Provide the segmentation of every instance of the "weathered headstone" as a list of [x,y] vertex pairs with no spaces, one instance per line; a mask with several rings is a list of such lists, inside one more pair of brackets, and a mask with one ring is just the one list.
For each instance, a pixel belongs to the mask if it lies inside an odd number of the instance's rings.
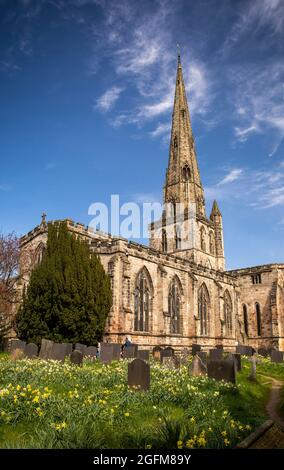
[[11,353],[17,349],[21,350],[25,355],[26,349],[26,343],[23,341],[18,339],[14,339],[11,341],[10,352]]
[[68,351],[69,347],[68,343],[53,343],[53,344],[49,358],[49,359],[56,360],[62,362],[64,362],[66,356]]
[[153,349],[153,358],[156,360],[161,361],[161,354],[163,350],[160,346],[155,346]]
[[220,349],[210,349],[209,352],[209,356],[210,360],[218,361],[216,360],[222,360],[223,356],[223,351]]
[[108,363],[114,360],[119,360],[121,356],[121,347],[119,344],[115,343],[101,343],[100,346],[100,360],[104,363]]
[[192,355],[194,356],[197,352],[201,351],[201,346],[197,344],[192,344]]
[[38,353],[38,347],[37,345],[33,343],[30,343],[26,345],[26,348],[25,353],[28,358],[33,358],[37,357]]
[[276,350],[272,350],[271,353],[271,361],[277,363],[282,363],[283,361],[283,352]]
[[242,368],[241,359],[241,355],[237,353],[233,353],[232,355],[234,360],[235,360],[236,367],[236,371],[239,372]]
[[252,381],[256,381],[256,366],[259,361],[255,355],[252,355],[250,359],[251,365],[251,369],[250,374],[248,378],[248,379]]
[[41,359],[48,360],[50,357],[53,345],[54,344],[53,341],[45,339],[42,339],[41,342],[41,346],[39,356]]
[[161,356],[162,357],[173,357],[174,355],[174,349],[170,347],[167,347],[162,351]]
[[137,353],[137,358],[141,359],[145,361],[149,361],[149,350],[138,350]]
[[92,346],[88,346],[90,347],[87,347],[85,355],[88,357],[95,358],[97,357],[97,347]]
[[84,357],[86,354],[87,346],[85,344],[77,343],[75,345],[75,350],[81,351]]
[[207,373],[207,368],[206,366],[198,355],[197,354],[193,357],[192,364],[190,370],[191,375],[193,376],[197,376],[206,375]]
[[180,356],[174,355],[172,358],[174,365],[176,369],[179,369],[181,365],[181,360]]
[[131,345],[131,346],[124,347],[123,352],[123,358],[128,359],[132,359],[136,357],[137,351],[137,347]]
[[233,359],[227,358],[228,359],[216,360],[209,360],[207,364],[207,368],[208,376],[209,378],[213,378],[216,380],[224,380],[230,382],[235,383],[236,378],[235,369],[235,363]]
[[137,387],[141,390],[148,390],[150,386],[150,365],[141,359],[137,358],[128,364],[128,385],[131,387]]
[[70,357],[70,361],[71,363],[76,365],[81,366],[83,361],[83,354],[80,350],[76,350],[76,349],[71,353]]

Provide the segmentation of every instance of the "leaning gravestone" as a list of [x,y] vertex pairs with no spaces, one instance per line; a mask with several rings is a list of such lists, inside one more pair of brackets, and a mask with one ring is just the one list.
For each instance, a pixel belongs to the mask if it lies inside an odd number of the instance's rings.
[[90,347],[87,347],[85,355],[92,358],[96,358],[97,356],[97,347],[92,346],[88,346]]
[[128,359],[132,359],[136,357],[137,351],[137,347],[135,346],[126,346],[128,347],[124,347],[123,352],[123,358]]
[[38,353],[38,347],[37,345],[33,343],[30,343],[26,345],[26,350],[25,352],[27,357],[29,358],[33,358],[37,357]]
[[220,349],[212,349],[210,350],[209,351],[209,358],[216,361],[217,360],[222,360],[223,356],[223,351]]
[[75,345],[75,350],[78,350],[82,352],[83,356],[87,355],[86,354],[87,346],[85,344],[77,343]]
[[108,363],[112,361],[113,360],[119,360],[121,356],[121,347],[119,344],[115,343],[101,343],[100,348],[100,360],[104,363]]
[[209,378],[213,378],[216,380],[224,380],[230,382],[235,383],[236,379],[235,368],[235,363],[233,359],[227,358],[228,359],[216,360],[210,360],[207,365],[208,376]]
[[42,339],[41,342],[41,346],[39,356],[41,359],[48,360],[50,357],[53,345],[54,344],[53,341],[45,339]]
[[17,349],[21,350],[25,355],[26,349],[26,344],[25,342],[18,339],[13,339],[11,342],[10,353],[11,353]]
[[163,350],[160,346],[155,346],[153,349],[153,358],[158,361],[161,361],[161,354]]
[[191,368],[191,375],[193,376],[197,376],[206,375],[207,373],[207,368],[206,366],[198,355],[195,355],[193,358]]
[[137,358],[141,359],[145,361],[149,361],[149,350],[138,350],[137,353]]
[[271,353],[271,362],[280,363],[284,362],[283,361],[283,352],[276,350],[272,350]]
[[239,372],[242,368],[241,359],[241,355],[237,353],[233,353],[232,356],[235,361],[236,367],[236,371]]
[[138,358],[136,358],[128,364],[128,385],[131,387],[139,387],[140,390],[148,390],[150,386],[150,368],[149,364],[142,360]]
[[201,351],[201,346],[197,344],[192,344],[192,355],[194,356],[197,352]]
[[83,354],[80,350],[76,350],[76,349],[71,353],[70,358],[70,362],[75,365],[80,366],[82,366],[83,358]]

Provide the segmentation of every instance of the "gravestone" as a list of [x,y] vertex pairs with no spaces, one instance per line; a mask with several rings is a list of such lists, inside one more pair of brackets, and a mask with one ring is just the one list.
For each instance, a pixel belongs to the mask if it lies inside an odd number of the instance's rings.
[[153,349],[153,358],[158,361],[161,361],[161,354],[163,350],[160,346],[155,346]]
[[179,369],[181,365],[181,360],[180,356],[178,356],[174,355],[172,359],[175,367],[175,369]]
[[121,348],[120,344],[114,343],[101,343],[100,346],[100,360],[104,363],[108,363],[112,361],[113,360],[119,360],[121,357]]
[[70,358],[70,362],[75,365],[80,366],[82,366],[83,358],[83,354],[80,350],[76,350],[76,349],[71,353]]
[[97,356],[97,347],[92,346],[88,346],[86,350],[86,354],[85,355],[92,358],[96,358]]
[[206,375],[207,373],[207,368],[206,366],[198,355],[195,355],[193,358],[191,367],[190,371],[192,376],[199,376]]
[[271,362],[280,363],[284,362],[283,361],[283,352],[276,350],[272,350],[271,353]]
[[223,356],[223,351],[220,349],[210,349],[209,352],[209,356],[210,360],[218,361],[216,360],[222,360]]
[[247,356],[252,356],[254,351],[252,347],[251,346],[237,345],[236,348],[236,353]]
[[208,376],[209,378],[213,378],[216,380],[224,380],[230,382],[235,383],[236,379],[235,368],[235,363],[233,359],[231,358],[226,358],[228,359],[216,360],[209,360],[207,364],[207,368]]
[[262,357],[266,357],[268,356],[268,352],[267,349],[263,348],[259,348],[258,350],[258,354],[262,356]]
[[25,355],[26,349],[26,344],[25,342],[18,339],[14,339],[11,341],[10,352],[11,353],[17,349],[21,350]]
[[38,347],[37,345],[33,343],[30,343],[26,345],[26,349],[25,353],[28,358],[33,358],[37,357],[38,353]]
[[75,346],[75,350],[81,351],[84,357],[86,354],[87,346],[83,344],[80,343],[76,343]]
[[64,362],[66,356],[67,356],[70,349],[70,345],[67,343],[53,343],[53,345],[50,354],[49,359],[56,360],[62,362]]
[[149,350],[138,350],[137,353],[137,358],[141,359],[145,361],[149,361]]
[[44,360],[48,360],[50,357],[53,345],[54,344],[53,341],[45,339],[42,339],[41,342],[41,346],[40,350],[39,357]]
[[161,356],[162,357],[173,357],[174,355],[174,349],[170,347],[167,347],[162,351]]
[[258,362],[260,362],[254,354],[250,359],[251,365],[251,369],[250,374],[248,378],[248,379],[252,381],[256,381],[256,366]]
[[150,365],[141,359],[137,358],[128,364],[128,385],[131,387],[139,387],[140,390],[148,390],[150,386]]
[[201,346],[197,344],[192,344],[192,355],[195,356],[193,355],[197,354],[197,352],[201,351]]
[[132,345],[130,346],[124,347],[123,352],[123,358],[127,359],[131,358],[135,358],[137,353],[137,347]]

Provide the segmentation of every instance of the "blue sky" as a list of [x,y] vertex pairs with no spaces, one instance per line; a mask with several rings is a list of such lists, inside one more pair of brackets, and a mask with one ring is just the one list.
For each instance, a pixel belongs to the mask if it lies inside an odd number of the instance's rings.
[[48,0],[0,0],[0,231],[23,234],[39,223],[42,211],[46,211],[49,219],[69,218],[88,224],[92,218],[87,211],[92,202],[110,202],[110,194],[119,194],[122,202],[161,200],[168,157],[168,148],[177,56],[176,43],[181,44],[181,55],[198,158],[209,213],[213,199],[217,198],[223,217],[227,268],[233,268],[275,262],[284,262],[284,32],[284,0],[186,0],[182,1]]

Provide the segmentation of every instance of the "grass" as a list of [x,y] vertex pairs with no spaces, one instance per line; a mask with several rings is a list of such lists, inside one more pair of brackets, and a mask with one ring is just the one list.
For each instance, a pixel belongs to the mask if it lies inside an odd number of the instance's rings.
[[[186,366],[178,370],[170,370],[159,364],[151,362],[151,387],[147,393],[131,389],[127,386],[127,361],[114,362],[110,365],[86,361],[81,369],[68,363],[61,364],[54,361],[28,360],[11,361],[6,355],[0,354],[0,448],[151,448],[156,449],[169,448],[217,448],[232,447],[266,419],[265,406],[271,386],[265,377],[258,375],[255,383],[248,381],[250,363],[244,359],[242,371],[238,373],[237,386],[224,382],[220,382],[204,377],[190,377]],[[273,365],[272,370],[275,374],[280,372]],[[264,365],[269,370],[269,364]]]

